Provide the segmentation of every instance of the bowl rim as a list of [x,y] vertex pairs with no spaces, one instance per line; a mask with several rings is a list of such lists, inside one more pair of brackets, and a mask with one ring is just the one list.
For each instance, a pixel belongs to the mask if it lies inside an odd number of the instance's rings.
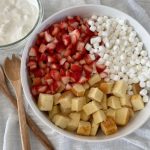
[[[24,57],[27,55],[29,48],[28,44],[29,45],[30,45],[29,41],[28,41],[25,47],[22,55],[21,68],[21,81],[26,100],[29,104],[31,108],[37,117],[41,120],[43,124],[55,131],[55,132],[60,134],[68,138],[79,141],[86,142],[93,142],[91,143],[98,142],[106,142],[115,140],[128,135],[135,131],[136,130],[140,127],[149,119],[150,115],[150,110],[149,113],[145,118],[145,119],[140,122],[135,126],[127,132],[123,134],[119,135],[118,135],[115,137],[110,138],[106,139],[88,139],[89,136],[82,136],[73,134],[65,130],[60,128],[55,125],[44,116],[40,111],[34,102],[31,94],[29,89],[28,82],[27,83],[28,77],[24,75],[28,74],[27,73],[26,70],[26,61],[27,57]],[[140,23],[133,18],[127,14],[117,9],[107,6],[103,5],[89,4],[85,4],[81,5],[65,8],[57,12],[50,16],[37,28],[36,29],[30,38],[32,42],[35,38],[36,33],[37,34],[39,29],[49,20],[60,13],[65,11],[70,10],[73,8],[88,7],[86,6],[97,7],[110,9],[113,11],[115,11],[122,14],[128,18],[129,18],[135,22],[142,27],[142,30],[150,37],[149,33],[146,30]],[[85,138],[80,138],[83,137]]]
[[42,5],[41,0],[36,0],[38,5],[38,9],[39,13],[38,11],[38,17],[36,22],[30,31],[22,38],[14,42],[8,44],[0,45],[0,49],[7,49],[9,47],[14,46],[22,42],[24,42],[24,40],[26,40],[33,32],[39,24],[40,23],[42,22],[44,14],[44,10]]

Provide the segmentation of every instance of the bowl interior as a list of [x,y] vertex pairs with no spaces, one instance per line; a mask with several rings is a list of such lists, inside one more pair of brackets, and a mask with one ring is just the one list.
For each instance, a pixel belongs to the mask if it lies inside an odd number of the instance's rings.
[[112,17],[122,18],[123,19],[127,19],[128,21],[134,28],[143,42],[150,55],[150,47],[149,40],[150,42],[150,37],[146,30],[135,20],[131,17],[122,12],[112,8],[106,6],[100,5],[82,5],[84,6],[73,7],[60,11],[57,13],[51,16],[45,21],[43,23],[39,28],[35,30],[27,44],[24,50],[22,58],[21,71],[21,77],[23,88],[27,102],[28,102],[35,113],[39,118],[39,121],[43,121],[47,126],[64,135],[73,139],[91,142],[100,142],[113,140],[126,135],[132,132],[141,126],[149,118],[150,112],[150,103],[147,103],[145,107],[142,111],[137,112],[134,118],[129,122],[127,126],[120,128],[118,132],[112,135],[108,136],[103,135],[102,133],[98,133],[98,135],[94,137],[89,137],[76,135],[67,131],[63,130],[59,128],[49,121],[45,115],[41,112],[38,109],[36,105],[33,100],[32,95],[31,95],[29,86],[27,68],[26,69],[26,64],[28,57],[28,51],[34,42],[38,33],[55,22],[60,20],[64,18],[69,15],[69,16],[73,16],[78,15],[84,17],[89,17],[94,14],[100,16],[104,15]]

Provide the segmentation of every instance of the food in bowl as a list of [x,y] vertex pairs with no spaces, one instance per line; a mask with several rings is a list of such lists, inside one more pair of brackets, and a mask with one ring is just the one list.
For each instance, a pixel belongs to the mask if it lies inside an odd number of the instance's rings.
[[1,9],[0,16],[1,20],[0,21],[0,46],[2,46],[10,44],[15,42],[25,37],[32,29],[35,25],[38,19],[39,12],[39,8],[34,4],[34,1],[24,0],[1,0],[0,11]]
[[[69,17],[53,24],[40,33],[39,34],[34,44],[29,51],[29,57],[27,65],[30,79],[31,79],[31,91],[36,102],[40,110],[43,111],[49,112],[49,118],[53,123],[63,129],[75,132],[78,134],[88,136],[90,135],[95,136],[100,127],[106,136],[117,132],[118,126],[122,126],[126,125],[131,117],[133,117],[135,112],[144,108],[144,102],[148,102],[149,77],[146,72],[149,68],[149,64],[147,51],[143,49],[143,44],[140,40],[131,26],[124,20],[116,18],[111,18],[107,16],[96,16],[94,15],[90,18],[82,18],[79,16]],[[145,67],[145,59],[147,63]]]

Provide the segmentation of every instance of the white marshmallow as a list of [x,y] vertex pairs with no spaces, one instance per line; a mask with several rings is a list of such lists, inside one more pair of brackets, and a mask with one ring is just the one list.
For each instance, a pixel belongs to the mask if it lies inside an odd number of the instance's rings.
[[142,89],[140,92],[140,95],[144,96],[147,95],[147,90],[146,89]]

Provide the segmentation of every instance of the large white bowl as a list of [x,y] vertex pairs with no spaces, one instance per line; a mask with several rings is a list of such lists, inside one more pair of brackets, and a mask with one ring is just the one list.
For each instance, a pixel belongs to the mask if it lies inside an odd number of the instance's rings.
[[39,119],[39,122],[43,122],[46,125],[51,129],[67,137],[77,140],[81,141],[96,142],[102,142],[117,139],[124,136],[129,134],[137,129],[145,123],[148,119],[150,115],[150,102],[146,105],[144,109],[136,114],[134,118],[131,120],[127,126],[120,128],[118,132],[114,134],[109,136],[105,136],[101,133],[94,137],[88,136],[82,136],[63,130],[56,126],[50,121],[47,118],[42,112],[40,112],[33,100],[30,90],[28,79],[27,66],[26,66],[28,58],[28,51],[29,49],[33,44],[38,33],[55,22],[60,20],[65,17],[69,15],[71,16],[78,15],[84,17],[88,17],[92,15],[93,14],[100,15],[104,15],[114,17],[118,17],[123,19],[127,19],[129,22],[134,28],[143,42],[145,46],[145,47],[148,51],[150,54],[150,47],[149,40],[150,42],[150,37],[148,33],[136,20],[124,13],[120,11],[113,8],[101,5],[83,5],[81,6],[73,7],[62,10],[56,13],[51,16],[46,20],[37,28],[28,41],[23,52],[21,64],[21,79],[24,93],[27,101],[34,112]]

